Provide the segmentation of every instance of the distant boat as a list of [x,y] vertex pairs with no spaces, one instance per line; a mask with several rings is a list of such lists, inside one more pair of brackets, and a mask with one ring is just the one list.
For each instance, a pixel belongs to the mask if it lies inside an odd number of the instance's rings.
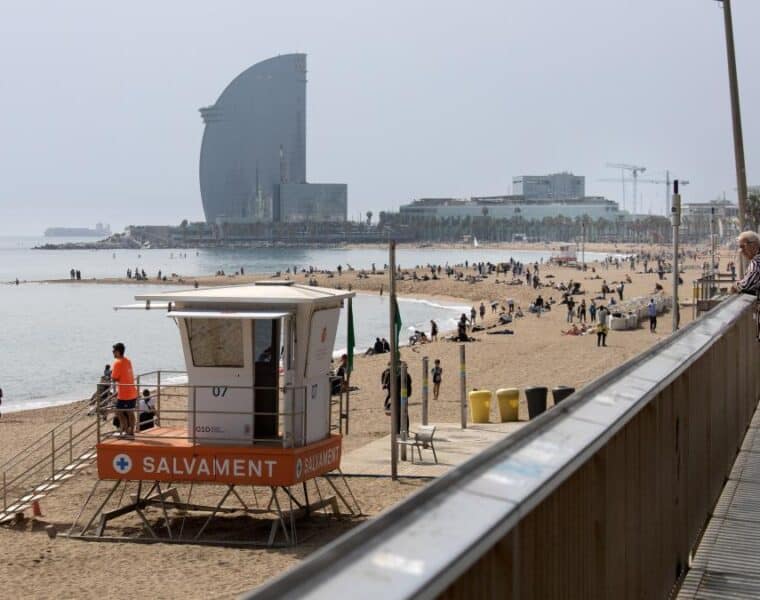
[[473,237],[473,247],[477,248],[479,245],[477,238],[474,235]]
[[46,229],[44,233],[45,237],[108,237],[111,233],[109,226],[98,223],[94,229],[83,227],[51,227]]

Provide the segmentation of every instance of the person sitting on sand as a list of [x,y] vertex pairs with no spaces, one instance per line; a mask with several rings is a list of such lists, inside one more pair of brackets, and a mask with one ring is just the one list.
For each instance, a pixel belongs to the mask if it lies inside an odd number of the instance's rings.
[[412,346],[416,344],[420,344],[427,343],[428,339],[425,333],[421,331],[415,329],[412,336],[410,336],[409,341],[409,345]]
[[522,311],[520,306],[518,304],[515,315],[517,318],[521,318],[524,316],[523,311]]

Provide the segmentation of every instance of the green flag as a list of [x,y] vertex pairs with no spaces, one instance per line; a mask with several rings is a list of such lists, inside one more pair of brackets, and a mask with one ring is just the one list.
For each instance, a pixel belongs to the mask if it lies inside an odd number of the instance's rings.
[[348,298],[348,321],[347,344],[347,349],[348,359],[347,370],[349,374],[353,371],[354,357],[355,339],[354,324],[352,304],[352,298]]
[[399,343],[399,339],[400,333],[402,326],[402,321],[396,297],[394,297],[395,311],[395,343],[396,353],[397,357],[400,356]]

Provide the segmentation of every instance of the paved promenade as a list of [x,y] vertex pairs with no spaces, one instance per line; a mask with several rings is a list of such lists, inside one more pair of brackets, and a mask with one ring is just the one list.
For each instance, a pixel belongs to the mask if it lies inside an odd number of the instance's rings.
[[688,573],[678,595],[678,599],[711,599],[740,598],[755,599],[760,597],[760,410],[754,416],[727,482],[696,552],[691,569]]
[[[468,424],[467,429],[461,429],[459,424],[446,423],[442,424],[430,423],[437,426],[434,441],[439,464],[435,464],[432,451],[428,449],[422,449],[422,463],[415,448],[415,464],[409,461],[399,461],[398,472],[400,476],[425,476],[438,477],[504,437],[518,430],[528,422],[516,422],[479,424]],[[384,436],[349,453],[342,458],[341,469],[345,474],[380,475],[390,475],[391,470],[390,449],[390,436]],[[407,457],[411,455],[411,446],[407,450]]]

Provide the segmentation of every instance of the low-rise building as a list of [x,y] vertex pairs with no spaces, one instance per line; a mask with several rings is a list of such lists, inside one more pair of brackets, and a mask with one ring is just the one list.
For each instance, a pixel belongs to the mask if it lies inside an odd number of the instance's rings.
[[561,216],[573,219],[577,217],[612,220],[625,215],[620,211],[617,203],[602,197],[589,197],[561,200],[551,198],[529,199],[521,195],[506,195],[502,196],[492,196],[474,197],[468,200],[449,198],[422,198],[400,207],[400,215],[445,219],[443,218],[489,217],[500,219],[522,218],[526,220],[541,220],[547,217],[557,217]]

